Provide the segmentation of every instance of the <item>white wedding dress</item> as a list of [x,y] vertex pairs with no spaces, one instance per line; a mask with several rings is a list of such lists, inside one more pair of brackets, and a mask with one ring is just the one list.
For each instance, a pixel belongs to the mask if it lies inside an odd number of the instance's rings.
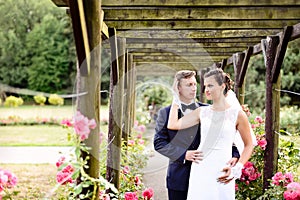
[[201,142],[198,149],[204,153],[204,159],[198,163],[200,164],[194,163],[192,164],[189,183],[188,200],[235,200],[235,181],[233,180],[227,185],[217,182],[217,178],[225,173],[221,171],[227,164],[227,163],[232,157],[232,147],[235,137],[238,133],[236,129],[236,121],[240,108],[236,106],[232,106],[224,111],[214,111],[211,106],[201,107],[200,115],[201,125]]

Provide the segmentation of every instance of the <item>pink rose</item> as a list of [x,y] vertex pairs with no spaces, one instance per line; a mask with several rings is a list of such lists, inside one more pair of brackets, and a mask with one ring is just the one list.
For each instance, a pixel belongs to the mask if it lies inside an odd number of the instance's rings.
[[124,166],[123,170],[123,174],[127,174],[130,173],[130,169],[129,166]]
[[67,166],[62,169],[62,172],[67,173],[73,173],[74,171],[74,167],[72,165],[68,164]]
[[61,124],[66,126],[69,127],[73,126],[73,125],[71,121],[67,119],[63,119],[61,122]]
[[17,178],[14,173],[11,172],[7,170],[4,170],[0,169],[0,191],[1,191],[6,188],[12,188],[17,185]]
[[135,185],[137,185],[137,186],[141,184],[142,183],[139,177],[137,176],[135,176]]
[[88,136],[90,132],[89,126],[89,122],[88,118],[84,116],[78,111],[77,111],[76,115],[74,117],[74,128],[76,133],[80,136],[81,140],[85,140]]
[[90,120],[86,117],[79,112],[81,111],[77,111],[76,115],[75,115],[73,120],[74,122],[74,127],[76,134],[78,134],[80,138],[81,142],[82,141],[88,138],[90,131],[90,129],[92,129],[96,128],[97,125],[94,119]]
[[138,198],[136,192],[125,192],[125,200],[138,200]]
[[142,138],[142,134],[140,132],[138,135],[137,133],[137,138],[140,139]]
[[59,171],[56,176],[56,178],[57,182],[63,185],[68,184],[66,183],[71,183],[73,182],[72,178],[72,174],[71,173],[67,173],[65,172]]
[[283,172],[277,172],[272,178],[272,183],[279,186],[281,182],[285,179],[283,174],[281,173]]
[[264,121],[261,116],[256,116],[254,120],[256,122],[260,124],[264,122]]
[[144,144],[144,140],[143,139],[139,139],[138,142],[138,144],[143,145]]
[[90,119],[92,120],[89,120],[88,125],[89,123],[89,128],[91,129],[95,129],[97,125],[95,120],[94,119]]
[[66,158],[63,156],[62,155],[56,163],[56,167],[59,168],[64,162]]
[[128,140],[128,146],[134,146],[135,142],[134,140]]
[[296,182],[292,182],[287,185],[287,189],[284,193],[284,199],[289,200],[299,200],[300,198],[300,184]]
[[144,190],[142,194],[145,200],[150,200],[153,196],[154,192],[152,188],[146,188],[148,189]]
[[143,132],[141,133],[145,132],[146,128],[146,126],[144,125],[139,125],[138,127],[138,131]]
[[288,172],[284,174],[285,181],[285,185],[289,184],[289,183],[293,182],[293,174],[290,172]]
[[266,149],[267,141],[264,139],[260,140],[257,140],[258,145],[260,146],[262,150],[265,150]]

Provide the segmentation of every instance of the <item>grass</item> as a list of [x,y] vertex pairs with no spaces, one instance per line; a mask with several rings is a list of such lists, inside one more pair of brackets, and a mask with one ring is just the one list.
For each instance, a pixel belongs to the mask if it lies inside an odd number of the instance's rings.
[[[63,129],[61,126],[49,125],[21,126],[0,126],[0,146],[69,146],[72,144],[67,141],[67,130]],[[11,116],[17,116],[23,119],[46,118],[53,118],[62,119],[66,118],[71,119],[73,115],[74,111],[74,107],[70,106],[22,106],[15,108],[11,108],[0,106],[0,119],[6,119]],[[108,106],[101,106],[101,119],[108,119]],[[101,125],[100,129],[107,134],[107,125]]]
[[62,128],[61,126],[55,126],[40,125],[36,126],[0,126],[0,142],[1,140],[0,146],[70,146],[71,144],[67,139],[67,130]]
[[72,106],[40,106],[34,105],[36,106],[22,106],[15,108],[0,106],[0,118],[6,118],[10,116],[18,116],[24,119],[40,117],[41,118],[72,118],[73,112],[74,114],[75,108]]

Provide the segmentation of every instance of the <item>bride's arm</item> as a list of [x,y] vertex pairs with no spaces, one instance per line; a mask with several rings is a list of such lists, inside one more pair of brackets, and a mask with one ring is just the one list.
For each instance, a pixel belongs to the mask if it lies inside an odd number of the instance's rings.
[[246,115],[243,111],[239,111],[237,122],[237,130],[238,130],[240,134],[244,144],[244,148],[239,160],[239,162],[243,164],[244,165],[249,159],[250,158],[253,151],[253,143],[250,129],[251,129],[248,119]]
[[182,118],[178,119],[178,110],[179,106],[177,104],[173,103],[172,104],[169,116],[168,124],[167,128],[173,130],[178,130],[183,129],[194,126],[200,122],[200,107],[196,109],[188,114],[183,116]]

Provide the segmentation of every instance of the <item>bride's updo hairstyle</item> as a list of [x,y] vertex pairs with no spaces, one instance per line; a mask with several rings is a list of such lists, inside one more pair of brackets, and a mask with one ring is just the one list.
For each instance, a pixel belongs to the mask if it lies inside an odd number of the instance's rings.
[[224,72],[221,68],[218,68],[211,70],[204,75],[204,78],[211,77],[209,76],[214,76],[215,79],[218,84],[221,85],[224,83],[225,83],[224,95],[226,95],[229,90],[233,88],[232,87],[234,83],[230,78],[230,75],[228,73],[224,73]]

